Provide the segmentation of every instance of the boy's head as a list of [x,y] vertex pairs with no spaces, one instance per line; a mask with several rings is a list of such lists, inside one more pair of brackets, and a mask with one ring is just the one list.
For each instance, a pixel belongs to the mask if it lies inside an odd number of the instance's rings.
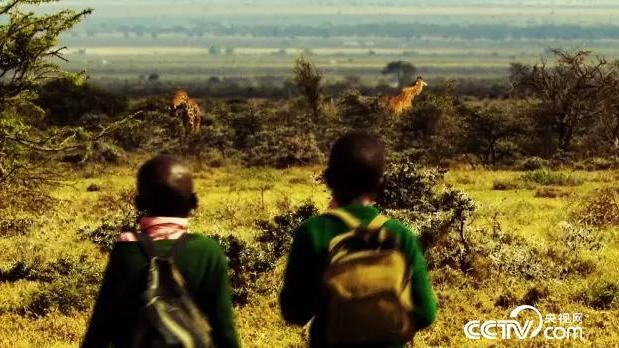
[[136,208],[142,215],[149,216],[188,217],[191,211],[197,207],[197,198],[193,190],[193,181],[191,173],[178,159],[172,156],[164,155],[159,155],[149,160],[142,165],[138,171],[137,180]]
[[366,133],[358,132],[352,132],[341,137],[333,145],[325,175],[326,183],[331,190],[337,202],[341,205],[347,205],[359,198],[367,196],[374,198],[380,185],[385,167],[385,146],[379,139]]

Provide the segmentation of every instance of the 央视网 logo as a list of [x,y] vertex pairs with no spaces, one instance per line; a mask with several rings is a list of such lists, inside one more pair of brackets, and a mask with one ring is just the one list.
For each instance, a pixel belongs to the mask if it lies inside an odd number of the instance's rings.
[[[492,340],[501,339],[517,339],[522,340],[535,337],[541,334],[547,340],[583,339],[582,317],[582,313],[573,313],[549,314],[544,318],[538,309],[529,305],[521,305],[514,309],[510,314],[510,319],[481,321],[477,320],[471,320],[464,325],[464,332],[467,338],[473,340],[488,339]],[[518,315],[525,310],[531,311],[535,314],[533,319],[528,319],[523,321],[517,320]]]

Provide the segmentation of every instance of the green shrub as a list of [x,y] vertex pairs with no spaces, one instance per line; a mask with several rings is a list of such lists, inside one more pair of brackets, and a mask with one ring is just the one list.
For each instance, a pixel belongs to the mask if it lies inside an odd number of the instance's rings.
[[573,224],[568,222],[562,222],[559,226],[560,239],[567,248],[572,250],[583,249],[595,251],[602,249],[603,243],[600,231],[594,228],[577,224]]
[[292,239],[292,232],[305,220],[318,213],[316,206],[311,202],[306,202],[293,210],[287,210],[276,215],[271,221],[260,220],[256,222],[259,232],[254,243],[244,241],[231,235],[225,237],[217,235],[210,236],[220,243],[229,261],[230,275],[234,303],[238,305],[244,305],[248,303],[250,294],[262,291],[258,286],[257,282],[264,274],[273,270],[280,259],[289,250]]
[[404,162],[394,163],[387,166],[383,180],[382,186],[377,197],[377,203],[385,209],[404,210],[421,213],[427,213],[435,210],[434,203],[437,197],[436,187],[444,178],[446,170],[438,169],[423,168]]
[[133,118],[128,120],[114,129],[111,135],[112,140],[125,150],[129,151],[140,150],[145,150],[161,152],[166,151],[175,151],[180,149],[185,132],[182,122],[179,118],[171,117],[166,111],[147,111],[138,114]]
[[566,197],[570,195],[570,193],[568,192],[562,191],[555,187],[541,187],[536,190],[536,191],[534,196],[538,198],[549,198]]
[[108,215],[101,219],[101,223],[95,227],[82,227],[79,232],[87,236],[89,240],[96,244],[103,250],[110,251],[119,235],[124,232],[134,232],[138,230],[137,223],[137,217],[132,213],[118,213],[116,214]]
[[49,119],[56,124],[66,125],[67,124],[77,124],[80,117],[88,113],[99,113],[106,114],[110,116],[116,116],[127,110],[127,100],[124,96],[111,93],[86,83],[87,84],[76,84],[71,78],[63,78],[49,81],[40,88],[36,103],[47,111]]
[[33,220],[29,218],[18,218],[0,217],[0,237],[8,237],[13,236],[24,235],[31,229],[34,224]]
[[507,292],[500,295],[499,296],[496,300],[494,304],[495,306],[503,308],[512,308],[522,303],[520,301],[517,297],[513,292],[508,290]]
[[98,262],[86,254],[80,255],[64,255],[54,260],[46,262],[39,258],[17,261],[8,269],[0,270],[0,281],[7,282],[22,280],[36,281],[40,283],[40,287],[26,299],[24,305],[19,311],[23,314],[35,316],[43,316],[51,312],[60,312],[68,316],[76,311],[83,311],[88,309],[93,301],[102,278],[102,270]]
[[602,310],[607,310],[617,308],[619,307],[619,285],[617,282],[606,280],[598,280],[586,288],[579,296],[580,300],[586,305],[592,308]]
[[540,169],[542,170],[537,170],[528,172],[522,175],[521,179],[525,182],[533,183],[543,185],[566,186],[576,186],[580,185],[584,182],[583,179],[571,174],[560,172],[553,171],[545,169]]
[[547,287],[538,287],[536,286],[529,289],[524,295],[519,304],[525,304],[533,306],[537,305],[539,301],[548,297],[550,293]]
[[63,156],[61,160],[68,163],[83,163],[87,162],[98,163],[119,163],[125,159],[125,153],[123,149],[111,143],[100,140],[93,143],[87,143],[77,148]]
[[467,221],[475,211],[476,207],[472,199],[462,192],[449,188],[439,188],[438,184],[442,181],[445,171],[433,169],[423,169],[407,163],[396,163],[388,166],[384,178],[382,187],[377,197],[377,203],[387,210],[388,215],[404,220],[416,228],[419,232],[421,242],[425,248],[430,267],[439,268],[446,266],[457,269],[467,269],[466,262],[470,248],[464,234]]
[[571,219],[580,224],[602,228],[610,226],[615,226],[619,225],[619,194],[616,189],[606,188],[594,192],[588,197],[584,201],[571,215]]
[[493,182],[492,189],[497,191],[514,190],[522,189],[527,188],[527,185],[523,182],[519,180],[511,179],[495,179]]
[[471,232],[471,244],[478,256],[487,260],[492,271],[502,275],[506,274],[526,280],[563,279],[574,276],[582,277],[595,271],[596,267],[595,260],[585,256],[576,249],[567,247],[565,241],[560,239],[547,248],[543,248],[529,242],[523,237],[508,231],[503,231],[498,215],[494,215],[489,229],[481,229]]
[[221,246],[228,259],[229,273],[232,291],[232,299],[235,304],[240,305],[244,305],[248,303],[250,294],[256,292],[256,282],[259,277],[266,272],[271,271],[275,266],[270,256],[261,249],[258,245],[250,244],[232,235],[227,236],[211,235]]
[[538,170],[545,169],[549,167],[549,161],[539,157],[533,156],[534,157],[529,157],[523,160],[518,166],[520,170],[529,171],[533,171]]
[[494,271],[502,274],[506,274],[528,280],[535,280],[553,278],[558,278],[559,272],[555,266],[545,257],[543,251],[528,243],[524,238],[510,232],[504,232],[496,219],[490,232],[484,230],[479,232],[483,237],[474,244],[476,250],[481,256],[490,260],[490,265]]
[[613,169],[617,168],[617,162],[615,159],[611,159],[596,157],[585,161],[583,166],[585,170],[592,171],[596,171]]
[[0,269],[0,281],[11,282],[22,280],[36,281],[49,283],[64,278],[79,278],[82,282],[95,284],[101,279],[101,271],[97,262],[86,254],[76,256],[62,256],[52,261],[45,262],[40,258],[34,258],[30,260],[19,260],[6,269]]
[[289,250],[292,240],[292,234],[297,227],[305,220],[318,214],[318,210],[313,202],[307,201],[298,207],[293,211],[286,211],[275,216],[272,221],[261,220],[256,223],[260,232],[255,240],[260,243],[261,248],[267,251],[273,258],[278,259],[283,256]]
[[266,166],[278,168],[286,168],[294,166],[304,166],[318,164],[324,162],[324,157],[313,134],[300,134],[296,130],[279,127],[272,130],[266,130],[253,135],[251,142],[256,145],[246,150],[246,163],[251,166]]
[[70,315],[77,311],[82,312],[89,309],[96,295],[99,288],[98,284],[89,283],[85,283],[79,278],[74,278],[66,277],[61,279],[57,279],[50,283],[45,284],[39,289],[33,293],[27,301],[23,309],[23,314],[30,315],[37,317],[46,315],[52,312],[59,312],[65,315]]

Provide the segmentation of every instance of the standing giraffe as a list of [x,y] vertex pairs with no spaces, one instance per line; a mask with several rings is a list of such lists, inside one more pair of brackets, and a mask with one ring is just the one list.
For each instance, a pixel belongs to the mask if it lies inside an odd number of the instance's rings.
[[180,89],[174,95],[171,101],[170,110],[173,117],[180,117],[187,133],[198,134],[200,130],[200,125],[202,116],[202,112],[197,102],[189,97],[186,90]]
[[404,87],[400,94],[393,96],[380,97],[380,103],[394,114],[399,116],[399,115],[412,109],[413,105],[413,101],[416,96],[420,95],[427,83],[423,80],[421,76],[418,76],[414,84],[408,87]]

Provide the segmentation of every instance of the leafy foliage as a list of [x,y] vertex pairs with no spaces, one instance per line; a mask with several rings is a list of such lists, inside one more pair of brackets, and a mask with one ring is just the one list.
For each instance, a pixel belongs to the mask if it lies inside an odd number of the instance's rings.
[[[382,189],[377,198],[377,203],[391,214],[409,222],[419,230],[421,242],[427,250],[429,261],[433,267],[443,263],[454,251],[460,255],[464,255],[468,251],[469,246],[464,234],[466,222],[472,215],[476,209],[475,202],[465,194],[457,190],[449,188],[437,189],[438,184],[443,180],[445,171],[430,169],[423,169],[405,162],[392,164],[387,169],[384,178]],[[460,256],[455,256],[457,264],[464,262]],[[453,235],[452,231],[457,232],[457,236]]]
[[305,220],[318,213],[316,206],[311,202],[305,202],[292,211],[285,211],[275,216],[272,221],[259,220],[256,224],[260,232],[256,238],[256,243],[249,243],[231,235],[225,237],[216,235],[210,236],[219,242],[229,260],[230,276],[233,292],[233,300],[236,304],[243,305],[248,303],[250,294],[260,291],[258,281],[262,275],[273,270],[280,259],[289,249],[292,239],[292,232]]
[[546,160],[536,156],[532,156],[525,159],[519,164],[519,168],[522,170],[528,171],[532,171],[544,169],[548,168],[550,162]]
[[251,142],[256,145],[246,151],[246,163],[251,166],[269,166],[277,168],[287,168],[293,166],[300,166],[317,164],[322,162],[324,158],[315,137],[312,133],[308,134],[300,134],[295,129],[282,127],[276,129],[265,131],[252,135]]
[[86,83],[76,84],[75,79],[65,78],[51,80],[39,88],[36,104],[47,111],[48,119],[55,124],[65,125],[69,124],[78,125],[82,125],[87,127],[97,126],[97,124],[88,124],[100,121],[99,119],[85,118],[81,121],[80,118],[88,114],[93,115],[104,115],[108,118],[114,117],[123,113],[127,108],[127,102],[126,98],[119,96]]
[[578,209],[575,210],[572,214],[572,220],[576,221],[577,223],[600,228],[619,225],[619,195],[616,189],[608,188],[606,189],[598,190],[585,199]]
[[83,311],[89,308],[97,292],[102,275],[100,264],[85,254],[80,255],[65,255],[50,261],[45,261],[38,257],[28,260],[21,260],[14,263],[7,269],[0,269],[0,281],[7,282],[13,282],[21,280],[35,281],[40,283],[40,287],[26,298],[20,312],[27,315],[41,316],[58,311],[66,315],[70,315],[75,311]]
[[523,132],[524,128],[523,122],[513,110],[511,110],[504,105],[484,105],[486,106],[474,108],[465,113],[465,129],[464,133],[465,147],[473,153],[478,154],[484,164],[494,165],[498,162],[502,162],[513,163],[514,159],[518,154],[519,150],[517,145],[515,145],[514,140],[516,136]]
[[[43,114],[42,110],[31,103],[37,93],[37,86],[51,78],[64,75],[58,64],[58,60],[63,60],[63,47],[57,47],[59,35],[74,26],[91,11],[87,10],[80,11],[64,10],[54,13],[41,15],[25,11],[25,6],[49,3],[52,0],[11,0],[0,5],[0,15],[4,19],[0,27],[0,182],[0,186],[17,177],[33,182],[50,177],[51,173],[31,173],[35,169],[40,168],[50,159],[50,155],[67,147],[67,143],[76,140],[80,134],[72,130],[52,130],[45,134],[33,127]],[[80,78],[80,75],[73,75],[72,78]]]
[[[604,58],[592,59],[589,51],[579,51],[572,53],[556,49],[552,51],[556,57],[554,64],[549,64],[544,60],[536,66],[512,65],[511,81],[521,93],[533,95],[537,99],[535,118],[537,127],[552,135],[555,143],[550,146],[555,146],[562,151],[569,151],[578,137],[583,135],[592,129],[591,125],[595,123],[597,116],[609,112],[608,106],[616,96],[616,88],[618,84],[616,66],[608,63]],[[613,139],[617,138],[618,132]]]
[[321,101],[322,90],[323,88],[321,84],[322,79],[322,75],[311,61],[306,56],[301,56],[296,60],[294,70],[294,82],[305,98],[311,110],[314,120],[318,121],[320,117]]
[[592,308],[606,310],[617,308],[619,305],[619,284],[609,280],[600,280],[589,286],[580,294],[580,299],[587,305]]

